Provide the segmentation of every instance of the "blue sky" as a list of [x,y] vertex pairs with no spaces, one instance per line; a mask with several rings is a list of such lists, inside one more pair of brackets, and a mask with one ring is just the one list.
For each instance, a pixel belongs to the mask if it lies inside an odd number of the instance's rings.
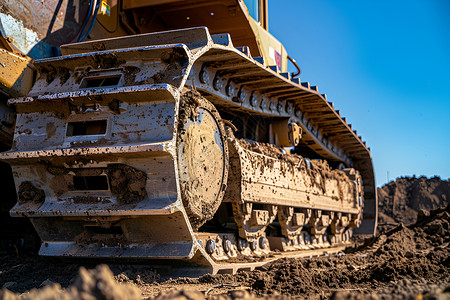
[[413,0],[407,1],[367,0],[363,1],[349,0],[338,1],[328,0],[269,0],[269,31],[283,43],[289,55],[297,60],[302,70],[301,79],[319,87],[320,93],[326,93],[328,98],[358,132],[370,147],[375,169],[377,187],[386,183],[388,171],[390,180],[406,175],[440,176],[445,179],[450,178],[450,0]]

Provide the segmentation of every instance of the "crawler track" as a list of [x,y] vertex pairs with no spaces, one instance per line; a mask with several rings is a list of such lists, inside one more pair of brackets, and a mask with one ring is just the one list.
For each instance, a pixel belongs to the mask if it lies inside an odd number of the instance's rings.
[[[58,256],[145,258],[187,260],[213,273],[256,267],[281,257],[304,256],[340,251],[348,244],[354,229],[373,234],[376,223],[376,198],[372,165],[369,149],[334,108],[317,89],[261,64],[259,58],[252,58],[247,49],[235,50],[228,35],[210,36],[206,27],[67,45],[61,48],[65,56],[36,62],[40,76],[28,97],[9,100],[18,112],[14,149],[0,155],[13,167],[19,199],[11,214],[29,217],[42,238],[41,255]],[[288,119],[302,127],[304,139],[293,151],[301,154],[288,159],[257,153],[244,147],[247,142],[270,143],[271,123]],[[310,162],[306,157],[323,159],[329,163]]]

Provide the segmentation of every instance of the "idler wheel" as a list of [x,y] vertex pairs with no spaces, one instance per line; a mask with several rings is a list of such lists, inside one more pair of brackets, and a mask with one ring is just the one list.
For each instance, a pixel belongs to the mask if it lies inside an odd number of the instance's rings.
[[212,218],[222,202],[228,175],[228,151],[225,130],[219,114],[212,104],[196,92],[188,91],[181,97],[178,132],[178,153],[179,179],[183,203],[190,219],[192,226],[196,229]]

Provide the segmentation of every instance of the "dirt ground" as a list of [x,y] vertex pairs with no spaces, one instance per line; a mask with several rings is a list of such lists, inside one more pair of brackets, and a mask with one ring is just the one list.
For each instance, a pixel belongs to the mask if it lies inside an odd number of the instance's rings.
[[0,299],[206,299],[233,299],[248,298],[283,299],[292,298],[329,299],[450,299],[450,206],[432,211],[421,210],[416,223],[408,226],[398,223],[392,222],[380,225],[381,233],[375,238],[358,238],[355,247],[336,255],[302,259],[284,259],[265,266],[252,272],[241,272],[237,274],[205,275],[196,279],[188,278],[168,279],[160,275],[150,264],[134,265],[114,262],[98,265],[98,261],[78,261],[39,257],[29,253],[8,253],[4,251],[0,255]]

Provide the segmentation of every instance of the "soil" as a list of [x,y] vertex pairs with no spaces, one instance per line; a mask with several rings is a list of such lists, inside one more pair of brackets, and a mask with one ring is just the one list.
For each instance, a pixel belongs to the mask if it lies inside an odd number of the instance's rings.
[[106,265],[95,266],[99,261],[82,260],[67,260],[41,257],[28,253],[9,254],[5,252],[0,254],[0,299],[16,299],[21,295],[21,299],[207,299],[239,299],[248,298],[283,299],[292,298],[325,299],[450,299],[450,206],[436,210],[420,212],[417,222],[408,226],[403,224],[391,225],[389,229],[374,238],[357,238],[355,247],[334,255],[311,258],[279,260],[254,271],[242,271],[235,275],[228,274],[206,275],[196,278],[185,278],[169,279],[155,271],[151,264],[134,265],[111,262]]
[[120,65],[125,63],[125,61],[121,60],[120,61],[115,53],[104,53],[102,54],[95,54],[93,57],[93,67],[101,68],[103,69],[107,69],[114,68]]
[[442,180],[438,177],[434,177],[429,179],[425,177],[415,178],[417,177],[400,177],[378,189],[379,215],[379,221],[381,224],[398,223],[411,224],[415,222],[419,213],[429,211],[441,207],[445,207],[450,202],[450,180]]
[[157,73],[151,77],[154,81],[154,83],[164,83],[173,81],[173,79],[181,74],[179,70],[186,68],[189,63],[189,58],[186,53],[182,49],[178,48],[173,48],[172,51],[163,53],[161,59],[166,65],[165,69]]
[[45,195],[43,190],[41,189],[36,188],[30,181],[25,181],[20,184],[18,192],[18,203],[21,204],[29,202],[31,202],[35,204],[39,204],[43,203],[45,199]]
[[126,165],[120,164],[109,164],[107,170],[110,179],[110,183],[111,191],[117,198],[119,202],[124,204],[135,203],[143,200],[147,196],[145,188],[146,184],[147,176],[145,172],[138,170]]

